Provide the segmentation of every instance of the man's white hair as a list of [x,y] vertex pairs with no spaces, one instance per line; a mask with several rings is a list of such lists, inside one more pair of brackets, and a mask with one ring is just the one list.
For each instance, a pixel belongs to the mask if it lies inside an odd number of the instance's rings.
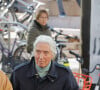
[[57,53],[56,47],[56,43],[52,38],[52,37],[45,35],[41,35],[37,37],[33,45],[34,49],[33,47],[33,55],[35,53],[36,49],[36,45],[40,42],[48,43],[53,54],[53,59],[54,59]]

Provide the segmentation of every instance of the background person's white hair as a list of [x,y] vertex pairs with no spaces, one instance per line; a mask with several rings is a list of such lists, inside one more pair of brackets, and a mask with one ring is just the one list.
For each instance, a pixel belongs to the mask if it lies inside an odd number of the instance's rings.
[[52,37],[45,35],[41,35],[37,37],[33,45],[34,49],[33,47],[33,55],[35,53],[36,49],[36,45],[40,42],[44,42],[49,44],[50,46],[50,48],[53,54],[53,59],[54,59],[57,53],[56,47],[56,43],[52,38]]

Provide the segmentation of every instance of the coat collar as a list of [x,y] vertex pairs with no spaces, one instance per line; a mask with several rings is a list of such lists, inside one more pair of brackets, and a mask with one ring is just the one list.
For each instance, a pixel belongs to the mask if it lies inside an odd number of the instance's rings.
[[43,26],[35,20],[34,21],[34,26],[38,27],[40,31],[41,30],[45,30],[49,28],[50,27],[46,24],[47,25]]
[[[51,66],[49,70],[47,75],[46,75],[48,79],[52,82],[58,77],[55,66],[55,64],[52,60],[51,65]],[[33,56],[31,60],[32,61],[30,61],[28,70],[27,75],[27,77],[30,77],[39,76],[35,68],[35,64],[34,60],[35,60]]]
[[27,73],[27,77],[32,77],[38,74],[37,73],[37,72],[35,68],[34,60],[33,59],[35,58],[32,58],[29,64],[29,67]]

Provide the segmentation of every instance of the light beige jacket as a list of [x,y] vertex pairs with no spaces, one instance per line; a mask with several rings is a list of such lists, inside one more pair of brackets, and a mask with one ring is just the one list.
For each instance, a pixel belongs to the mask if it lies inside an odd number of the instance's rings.
[[3,71],[0,70],[0,90],[13,90],[12,87],[12,86],[8,78]]

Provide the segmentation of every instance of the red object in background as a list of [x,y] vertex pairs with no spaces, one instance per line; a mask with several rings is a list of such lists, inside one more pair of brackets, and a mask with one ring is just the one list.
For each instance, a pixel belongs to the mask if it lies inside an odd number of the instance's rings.
[[0,31],[3,31],[1,28]]
[[80,89],[78,90],[90,90],[92,85],[92,81],[93,81],[92,77],[88,75],[81,74],[74,72],[73,73],[74,77],[75,77]]

